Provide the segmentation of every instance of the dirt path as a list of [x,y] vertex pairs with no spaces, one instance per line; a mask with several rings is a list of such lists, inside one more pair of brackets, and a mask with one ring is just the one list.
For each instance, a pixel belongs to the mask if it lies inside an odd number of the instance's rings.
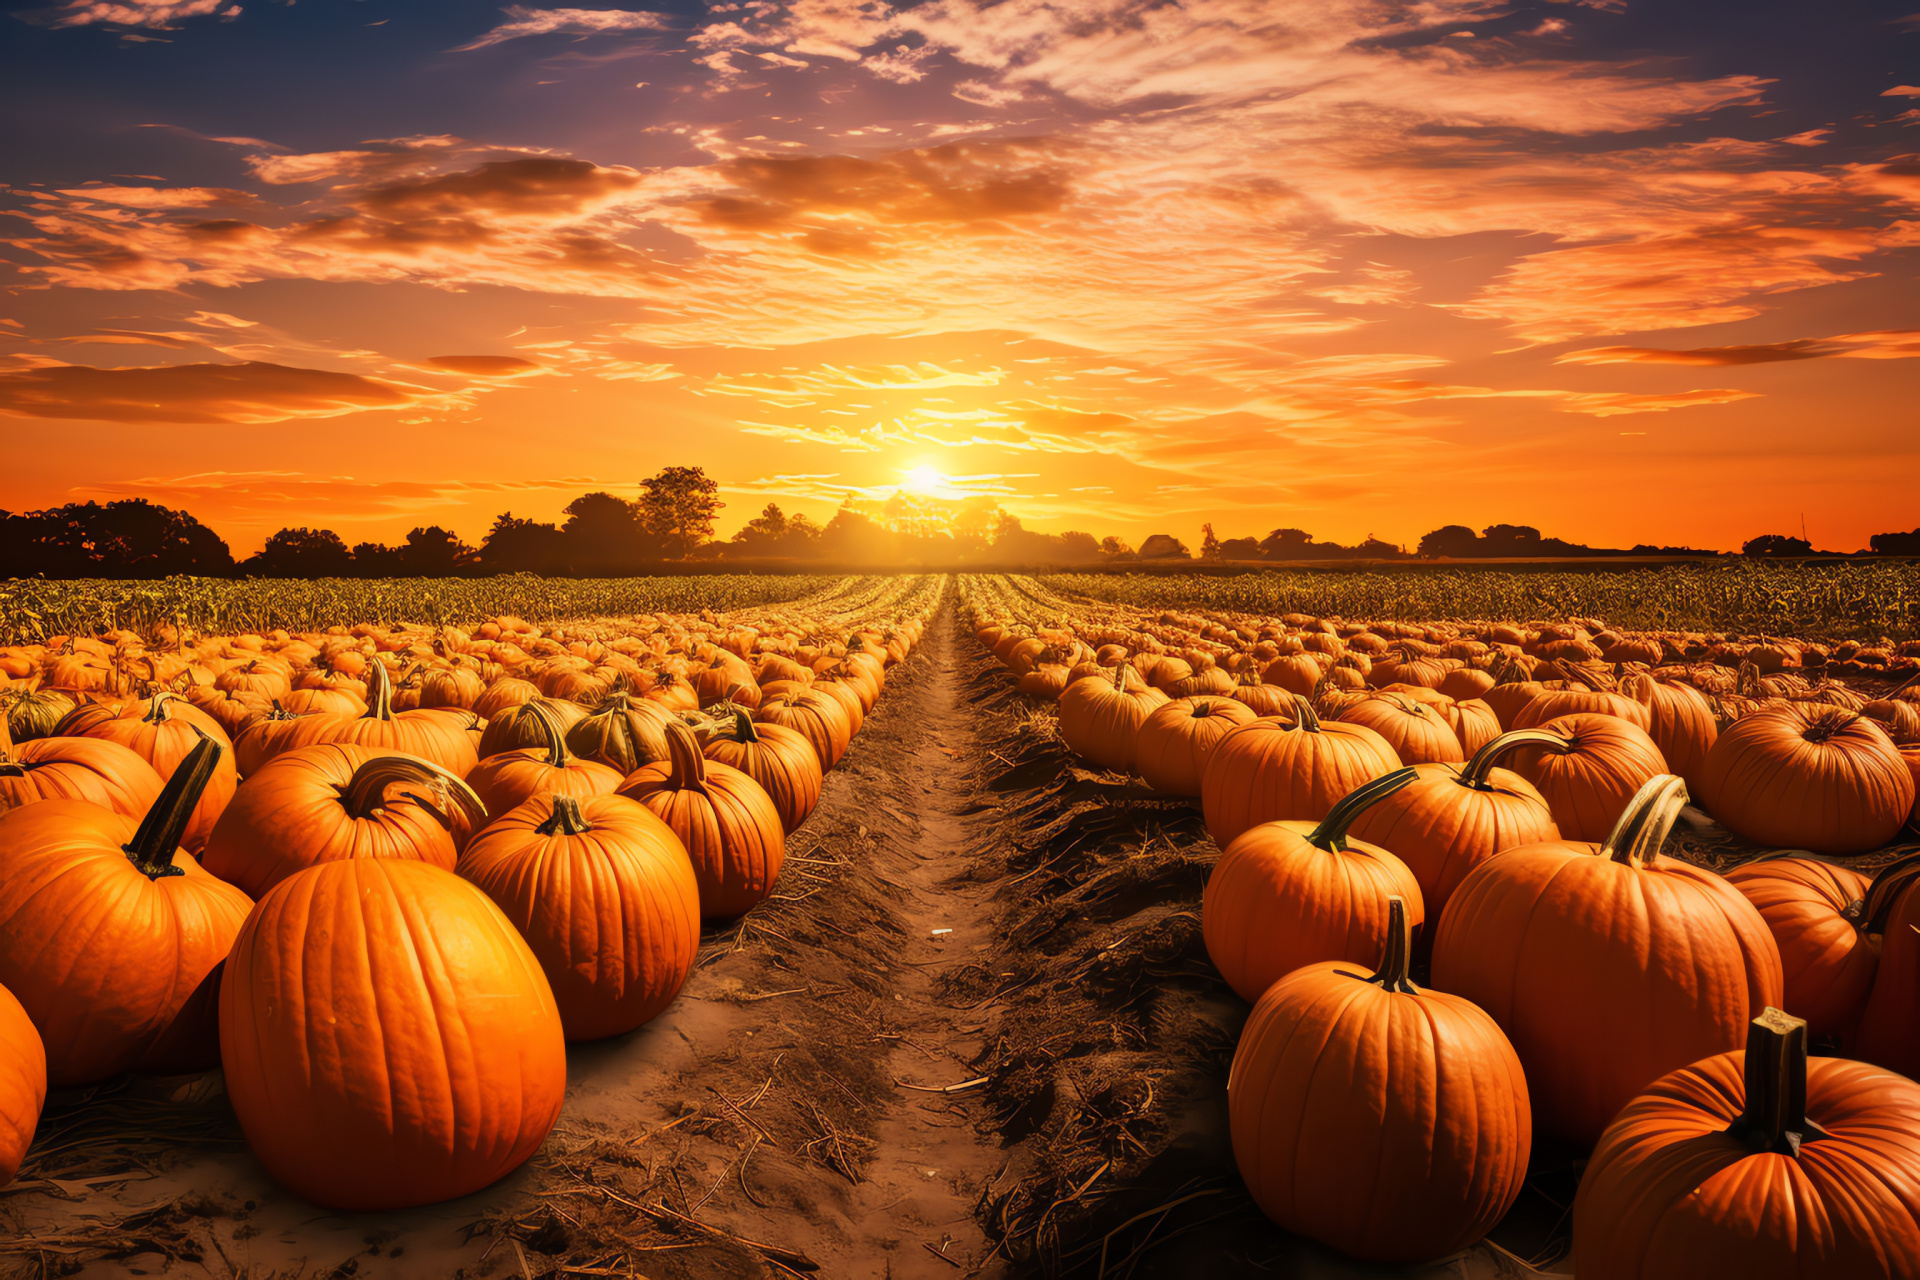
[[777,898],[705,939],[699,965],[673,1007],[634,1035],[569,1048],[569,1090],[563,1118],[539,1156],[500,1184],[460,1201],[392,1214],[333,1214],[287,1195],[268,1179],[239,1139],[216,1072],[186,1079],[129,1081],[55,1098],[27,1171],[0,1199],[0,1274],[153,1275],[336,1277],[627,1275],[697,1279],[756,1276],[945,1277],[999,1273],[976,1211],[1003,1159],[988,1120],[987,1091],[970,1064],[981,1056],[985,1017],[941,1003],[938,975],[988,953],[996,917],[985,888],[958,883],[966,847],[987,810],[978,791],[978,720],[965,704],[950,606],[935,619],[918,651],[891,672],[885,693],[824,789],[821,805],[792,839]]

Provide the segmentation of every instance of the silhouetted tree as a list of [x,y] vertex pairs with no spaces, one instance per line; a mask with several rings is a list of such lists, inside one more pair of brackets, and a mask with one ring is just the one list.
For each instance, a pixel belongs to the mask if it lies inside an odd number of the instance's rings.
[[254,576],[277,578],[316,578],[349,576],[353,569],[352,554],[342,538],[330,529],[282,528],[270,537],[260,552],[238,566],[241,573]]
[[1869,546],[1872,552],[1879,554],[1909,556],[1920,555],[1920,528],[1908,533],[1895,532],[1871,535]]
[[1214,531],[1213,525],[1209,522],[1203,524],[1202,529],[1203,534],[1200,557],[1204,561],[1218,561],[1221,557],[1221,544]]
[[490,572],[558,573],[562,570],[565,547],[562,535],[556,525],[515,518],[509,512],[498,515],[479,552],[479,563]]
[[226,543],[189,513],[135,498],[118,500],[103,505],[92,502],[17,514],[0,511],[0,575],[63,578],[111,577],[154,578],[178,574],[220,577],[233,571],[233,560]]
[[1176,537],[1166,534],[1155,534],[1149,536],[1142,544],[1138,552],[1138,557],[1143,560],[1150,559],[1183,559],[1190,558],[1190,553],[1187,547]]
[[1448,525],[1422,536],[1416,551],[1421,558],[1471,558],[1479,553],[1478,537],[1472,529],[1459,525]]
[[1110,560],[1120,560],[1134,558],[1136,554],[1133,548],[1123,539],[1117,536],[1109,535],[1100,540],[1099,549],[1102,556]]
[[1296,528],[1275,529],[1258,542],[1259,553],[1265,558],[1276,560],[1297,560],[1315,557],[1313,535]]
[[1769,534],[1752,539],[1743,544],[1741,555],[1753,557],[1779,557],[1802,556],[1812,554],[1812,546],[1808,540],[1778,534]]
[[606,492],[596,491],[577,497],[562,510],[567,519],[560,528],[563,556],[572,572],[593,575],[636,572],[641,564],[661,558],[661,541],[651,536],[643,525],[638,503],[630,503]]
[[1238,537],[1224,540],[1220,543],[1219,554],[1221,559],[1231,561],[1242,561],[1259,559],[1259,543],[1251,537]]
[[637,504],[640,523],[663,547],[667,554],[681,559],[711,537],[717,512],[726,505],[717,499],[718,485],[698,467],[669,467],[642,483],[643,493]]
[[1529,526],[1518,526],[1507,524],[1495,524],[1483,530],[1481,543],[1473,554],[1497,557],[1525,557],[1543,555],[1543,539],[1539,530]]

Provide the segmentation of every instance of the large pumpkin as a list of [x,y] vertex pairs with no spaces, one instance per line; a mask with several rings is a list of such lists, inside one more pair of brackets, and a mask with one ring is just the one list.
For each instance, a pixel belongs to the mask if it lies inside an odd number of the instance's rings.
[[1573,1208],[1573,1242],[1581,1280],[1692,1280],[1712,1276],[1776,1280],[1911,1280],[1920,1275],[1920,1105],[1920,1084],[1866,1064],[1829,1058],[1808,1060],[1806,1025],[1776,1009],[1769,1009],[1753,1021],[1744,1049],[1713,1056],[1665,1075],[1632,1100],[1608,1127],[1582,1177]]
[[1360,812],[1416,779],[1410,767],[1366,783],[1344,797],[1318,824],[1301,821],[1268,822],[1252,827],[1228,845],[1210,875],[1203,897],[1202,924],[1207,954],[1227,982],[1244,1000],[1255,1001],[1277,980],[1298,967],[1333,959],[1365,964],[1383,951],[1388,921],[1387,898],[1404,899],[1411,926],[1425,920],[1419,884],[1405,864],[1387,850],[1348,838],[1348,828]]
[[[1500,736],[1479,749],[1466,764],[1434,763],[1413,766],[1417,777],[1408,785],[1369,805],[1356,816],[1350,830],[1354,838],[1392,850],[1418,879],[1427,920],[1437,922],[1461,881],[1478,866],[1509,848],[1562,839],[1546,800],[1525,778],[1495,763],[1523,745],[1565,750],[1566,742],[1560,735],[1536,730],[1518,730]],[[1422,934],[1429,951],[1434,930]]]
[[1337,718],[1343,723],[1363,725],[1379,733],[1404,764],[1464,761],[1465,755],[1458,737],[1441,713],[1423,700],[1390,692],[1383,692],[1360,698],[1342,709]]
[[1280,1226],[1367,1261],[1406,1263],[1441,1257],[1475,1244],[1511,1208],[1524,1182],[1531,1143],[1528,1087],[1518,1059],[1500,1028],[1477,1007],[1456,996],[1416,987],[1409,978],[1410,924],[1404,903],[1394,897],[1378,970],[1369,977],[1348,960],[1311,964],[1280,979],[1259,999],[1239,1039],[1228,1083],[1230,1129],[1235,1159],[1254,1202]]
[[547,977],[568,1039],[596,1039],[626,1033],[652,1019],[670,1004],[690,973],[700,941],[700,890],[685,848],[670,828],[643,805],[623,796],[540,794],[494,820],[461,855],[458,872],[486,892],[525,938]]
[[673,717],[655,702],[633,698],[624,687],[616,687],[595,712],[577,721],[565,731],[567,748],[577,757],[611,767],[623,777],[644,766],[666,759],[666,726]]
[[191,852],[199,853],[216,821],[233,797],[238,780],[229,738],[212,716],[164,690],[145,701],[130,702],[116,712],[96,704],[79,708],[63,720],[59,733],[116,742],[148,761],[164,782],[206,735],[222,746],[220,759],[204,790],[179,844]]
[[752,717],[756,723],[776,725],[800,734],[813,747],[823,772],[832,770],[847,750],[852,732],[851,723],[842,703],[838,699],[810,688],[804,691],[788,692],[765,698],[754,711]]
[[1663,774],[1642,787],[1604,843],[1548,842],[1508,850],[1480,865],[1460,884],[1441,919],[1433,950],[1432,983],[1478,1003],[1505,1029],[1525,1065],[1540,1128],[1576,1143],[1591,1143],[1632,1096],[1668,1070],[1738,1046],[1753,1015],[1782,1001],[1780,955],[1759,913],[1723,878],[1658,852],[1688,798],[1681,779]]
[[1881,726],[1857,713],[1817,703],[1790,703],[1761,709],[1742,718],[1719,735],[1706,759],[1701,797],[1708,810],[1726,827],[1760,844],[1831,854],[1857,854],[1892,842],[1916,804],[1914,777]]
[[1100,768],[1124,772],[1133,769],[1136,759],[1138,728],[1153,711],[1171,701],[1163,691],[1145,683],[1127,662],[1115,666],[1112,677],[1088,676],[1071,682],[1059,698],[1059,733],[1070,750]]
[[321,863],[282,881],[260,901],[235,940],[220,995],[220,1045],[228,1095],[252,1149],[271,1174],[299,1195],[326,1207],[359,1211],[398,1209],[457,1197],[487,1187],[536,1151],[559,1114],[567,1079],[562,1024],[547,979],[525,941],[483,891],[451,872],[423,862],[361,857]]
[[178,843],[222,751],[218,742],[204,736],[139,822],[83,801],[49,800],[0,815],[0,980],[28,1010],[46,1045],[49,1079],[55,1088],[94,1083],[133,1068],[167,1074],[204,1069],[216,1061],[213,1000],[220,964],[252,903],[242,892],[203,870]]
[[397,750],[429,760],[463,779],[477,762],[476,744],[468,731],[477,721],[473,713],[464,709],[440,707],[394,712],[392,701],[392,686],[384,664],[376,660],[368,663],[369,687],[368,710],[362,717],[333,714],[306,715],[292,722],[282,743],[282,750],[319,743],[340,743]]
[[1782,857],[1749,862],[1729,872],[1726,878],[1756,907],[1773,936],[1783,962],[1785,1012],[1805,1020],[1813,1036],[1841,1040],[1850,1037],[1872,987],[1879,956],[1866,931],[1866,898],[1871,881],[1861,873],[1810,858]]
[[0,1189],[10,1182],[17,1172],[34,1135],[48,1086],[47,1060],[41,1038],[25,1009],[5,986],[0,986]]
[[536,712],[543,712],[567,734],[590,714],[585,707],[569,700],[539,697],[504,708],[488,722],[477,745],[477,755],[483,759],[503,752],[541,747],[547,744],[547,730],[536,717]]
[[775,724],[756,724],[747,710],[736,707],[731,724],[722,722],[704,744],[704,754],[710,759],[743,772],[768,792],[781,816],[784,831],[789,835],[803,823],[818,803],[823,779],[820,759],[809,741],[798,732]]
[[1218,741],[1233,728],[1256,719],[1256,713],[1244,703],[1228,696],[1204,695],[1177,699],[1154,709],[1140,725],[1136,737],[1136,766],[1143,780],[1155,790],[1174,795],[1199,796],[1206,763]]
[[710,919],[733,918],[754,907],[773,890],[784,856],[784,830],[777,807],[761,786],[739,770],[707,760],[687,727],[676,722],[668,730],[669,761],[642,768],[624,782],[618,794],[639,801],[665,822],[681,841],[695,873],[702,915]]
[[1853,1055],[1913,1078],[1920,1078],[1920,855],[1909,855],[1882,869],[1875,877],[1866,900],[1866,929],[1881,936],[1881,947],[1870,992],[1858,1021],[1852,1049]]
[[477,795],[461,780],[433,763],[395,751],[344,744],[320,744],[282,753],[245,781],[210,836],[201,865],[257,899],[287,877],[320,862],[351,858],[396,858],[425,861],[451,870],[471,834],[484,826],[488,815]]
[[1704,786],[1706,758],[1720,733],[1708,698],[1690,685],[1676,681],[1660,681],[1647,672],[1638,674],[1623,685],[1624,692],[1647,705],[1650,717],[1649,734],[1661,751],[1670,771],[1686,779],[1690,790],[1698,791]]
[[13,747],[0,740],[0,814],[45,799],[82,800],[125,816],[136,817],[146,812],[158,798],[164,782],[150,764],[126,747],[103,739],[55,737],[34,739]]
[[1591,842],[1601,840],[1613,827],[1633,797],[1652,778],[1667,773],[1666,763],[1648,733],[1628,721],[1603,713],[1576,713],[1545,722],[1541,728],[1564,739],[1563,747],[1530,746],[1516,753],[1513,768],[1527,778],[1545,799],[1563,836],[1570,840]]
[[1220,739],[1209,758],[1200,793],[1207,830],[1222,849],[1251,827],[1270,821],[1319,821],[1342,798],[1361,784],[1399,769],[1401,763],[1391,747],[1372,729],[1336,721],[1322,722],[1306,699],[1295,695],[1291,719],[1263,718],[1238,726]]
[[464,777],[491,819],[504,815],[535,795],[555,793],[582,797],[609,794],[619,787],[624,775],[605,764],[573,756],[569,752],[559,726],[539,702],[529,702],[523,710],[546,735],[543,745],[488,754]]

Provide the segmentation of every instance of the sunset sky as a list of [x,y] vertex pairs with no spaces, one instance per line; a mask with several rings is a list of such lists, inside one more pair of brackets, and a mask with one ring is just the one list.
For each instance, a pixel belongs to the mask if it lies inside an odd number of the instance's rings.
[[136,495],[192,510],[244,555],[283,524],[325,525],[354,542],[437,522],[476,542],[499,511],[546,519],[590,487],[628,495],[663,465],[700,465],[722,483],[724,535],[772,500],[825,521],[846,496],[993,494],[1032,529],[1197,538],[1204,519],[1226,537],[1297,525],[1325,540],[1411,542],[1439,524],[1529,523],[1569,541],[1734,547],[1759,533],[1800,532],[1837,551],[1920,519],[1920,0],[1618,0],[1380,3],[1363,0],[803,0],[574,9],[442,0],[9,0],[0,57],[5,297],[0,300],[0,509]]

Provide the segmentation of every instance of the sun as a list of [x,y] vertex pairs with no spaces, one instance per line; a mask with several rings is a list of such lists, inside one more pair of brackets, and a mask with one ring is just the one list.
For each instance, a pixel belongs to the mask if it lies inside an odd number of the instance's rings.
[[901,488],[925,496],[940,496],[950,487],[949,478],[935,466],[922,462],[901,471],[903,482]]

